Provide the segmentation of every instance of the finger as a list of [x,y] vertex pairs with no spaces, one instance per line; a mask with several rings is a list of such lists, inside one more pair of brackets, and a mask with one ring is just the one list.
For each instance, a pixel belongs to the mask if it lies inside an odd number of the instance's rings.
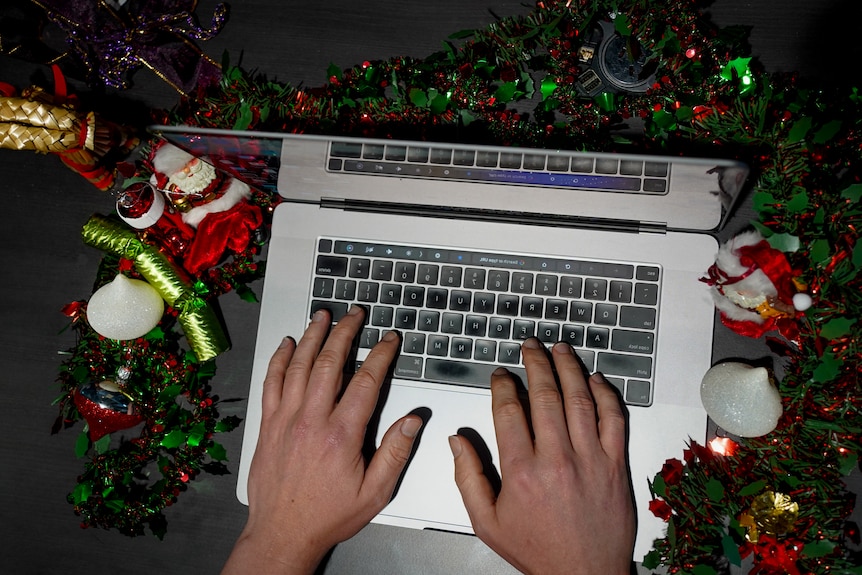
[[511,463],[533,456],[534,448],[529,426],[513,379],[510,373],[503,368],[498,368],[491,376],[492,412],[500,460],[501,472],[504,476]]
[[483,468],[480,458],[471,443],[461,436],[455,435],[449,437],[450,448],[454,458],[454,477],[472,525],[476,535],[483,539],[489,534],[494,532],[497,523],[495,502],[496,498],[492,485],[483,472]]
[[528,392],[532,425],[536,438],[536,444],[550,447],[570,445],[562,401],[555,377],[544,346],[536,338],[531,338],[522,343],[522,354],[528,382]]
[[339,402],[334,415],[342,420],[351,427],[366,427],[369,420],[377,404],[380,390],[400,346],[400,339],[397,333],[389,330],[373,348],[360,368],[352,378]]
[[312,368],[329,331],[331,325],[329,311],[321,309],[315,312],[310,323],[299,341],[288,365],[284,380],[291,393],[305,394]]
[[586,452],[599,448],[595,401],[588,386],[582,369],[570,345],[561,342],[552,347],[552,352],[555,364],[560,381],[569,435],[573,448],[577,451]]
[[385,433],[378,448],[372,457],[366,470],[361,491],[366,500],[371,502],[369,511],[373,514],[368,519],[382,510],[391,498],[398,480],[401,475],[406,464],[410,457],[415,439],[423,423],[422,419],[415,415],[408,415],[394,422]]
[[601,374],[596,373],[590,377],[589,384],[596,402],[598,414],[598,430],[600,442],[603,449],[609,457],[618,462],[626,460],[626,420],[624,411],[619,398],[616,392]]
[[262,417],[267,420],[278,408],[282,399],[285,375],[289,364],[296,348],[296,343],[292,338],[284,337],[269,362],[263,383],[262,398]]
[[331,331],[322,348],[314,361],[309,378],[308,393],[309,405],[312,409],[323,408],[327,414],[331,413],[342,387],[344,368],[356,334],[363,324],[364,316],[364,308],[354,305],[339,321]]

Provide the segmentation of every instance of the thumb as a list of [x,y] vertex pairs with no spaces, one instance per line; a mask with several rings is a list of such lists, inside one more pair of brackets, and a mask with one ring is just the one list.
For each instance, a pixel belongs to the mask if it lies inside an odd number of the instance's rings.
[[481,460],[470,442],[459,435],[454,435],[449,438],[450,447],[454,457],[455,481],[458,488],[476,534],[485,533],[492,529],[492,525],[496,521],[495,494],[490,482],[484,474]]
[[423,423],[420,417],[412,415],[401,418],[393,423],[385,433],[378,448],[372,457],[366,470],[362,490],[367,492],[375,499],[380,498],[381,503],[376,512],[380,511],[389,501],[399,478],[412,452],[414,441]]

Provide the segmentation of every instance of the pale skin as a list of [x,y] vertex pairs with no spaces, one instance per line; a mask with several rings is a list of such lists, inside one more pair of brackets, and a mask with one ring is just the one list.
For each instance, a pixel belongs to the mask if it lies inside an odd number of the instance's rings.
[[[364,311],[354,307],[332,330],[327,312],[318,312],[298,344],[286,337],[271,359],[264,383],[260,437],[249,475],[249,518],[222,573],[312,574],[331,547],[355,535],[389,502],[423,421],[416,415],[406,415],[391,425],[370,461],[362,455],[363,440],[389,366],[399,352],[400,340],[395,332],[384,336],[346,386],[342,374],[354,336],[363,325]],[[525,574],[583,573],[628,574],[631,566],[635,521],[625,456],[625,417],[615,393],[599,374],[586,379],[569,345],[557,343],[549,356],[537,340],[527,340],[521,348],[529,382],[530,424],[518,398],[513,379],[503,368],[492,375],[491,392],[502,485],[497,495],[484,474],[476,451],[465,437],[454,435],[449,439],[455,462],[455,479],[478,537]]]

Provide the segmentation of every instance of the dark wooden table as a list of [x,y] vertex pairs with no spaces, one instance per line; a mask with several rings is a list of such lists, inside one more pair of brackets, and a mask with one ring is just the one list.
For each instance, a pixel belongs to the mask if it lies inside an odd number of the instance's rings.
[[[66,498],[84,464],[73,455],[78,429],[49,435],[57,411],[51,404],[60,391],[55,382],[62,351],[75,343],[60,309],[70,301],[89,298],[101,253],[81,243],[80,228],[93,212],[110,213],[114,199],[98,192],[62,166],[57,158],[0,149],[3,198],[10,201],[0,215],[3,323],[0,332],[0,531],[4,547],[0,555],[0,572],[12,574],[83,573],[214,573],[220,569],[244,523],[247,509],[234,498],[235,476],[202,476],[167,514],[170,528],[163,543],[152,537],[129,538],[110,531],[80,529]],[[329,63],[344,67],[366,60],[402,55],[421,57],[439,49],[449,33],[488,25],[494,18],[528,11],[520,2],[452,0],[281,2],[270,0],[235,1],[227,28],[216,38],[200,46],[218,61],[226,50],[234,61],[266,73],[271,78],[312,87],[324,83]],[[797,71],[818,81],[858,81],[860,47],[857,36],[860,8],[855,0],[808,1],[804,0],[718,0],[710,9],[717,23],[752,25],[751,41],[754,53],[770,71]],[[506,573],[506,565],[473,537],[417,531],[372,525],[351,541],[337,547],[326,569],[326,573]],[[215,386],[222,397],[245,397],[249,382],[258,308],[229,293],[220,301],[234,348],[219,358]],[[176,94],[148,71],[136,74],[134,88],[117,96],[122,106],[168,108],[177,102]],[[715,357],[762,357],[768,352],[759,344],[717,328]],[[0,79],[24,88],[35,73],[47,74],[44,68],[0,56]],[[241,429],[222,438],[235,472],[240,451]],[[726,233],[738,231],[750,218],[751,210],[743,208]],[[244,402],[228,404],[222,412],[244,415]],[[197,12],[206,21],[214,3],[205,0]]]

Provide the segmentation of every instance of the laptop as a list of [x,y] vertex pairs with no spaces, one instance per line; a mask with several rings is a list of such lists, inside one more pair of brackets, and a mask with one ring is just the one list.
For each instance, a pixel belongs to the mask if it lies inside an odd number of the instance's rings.
[[629,455],[638,522],[635,559],[640,560],[666,526],[649,511],[649,483],[668,458],[679,457],[688,440],[705,441],[708,420],[699,397],[699,382],[711,363],[714,311],[708,289],[698,280],[713,262],[718,244],[711,234],[726,221],[747,177],[747,166],[731,160],[588,153],[569,151],[156,126],[151,131],[254,186],[282,196],[273,218],[237,488],[238,500],[247,504],[247,475],[259,434],[261,389],[267,363],[283,335],[301,336],[314,310],[325,306],[337,317],[355,302],[369,309],[367,324],[357,343],[357,363],[386,329],[399,329],[404,341],[376,422],[377,442],[393,420],[417,409],[427,417],[419,444],[392,501],[373,521],[403,527],[472,533],[469,519],[453,479],[453,462],[446,437],[463,429],[482,439],[492,462],[498,461],[488,388],[490,372],[501,364],[523,377],[518,342],[533,334],[548,345],[560,340],[570,342],[589,371],[602,371],[624,398],[629,416]]

